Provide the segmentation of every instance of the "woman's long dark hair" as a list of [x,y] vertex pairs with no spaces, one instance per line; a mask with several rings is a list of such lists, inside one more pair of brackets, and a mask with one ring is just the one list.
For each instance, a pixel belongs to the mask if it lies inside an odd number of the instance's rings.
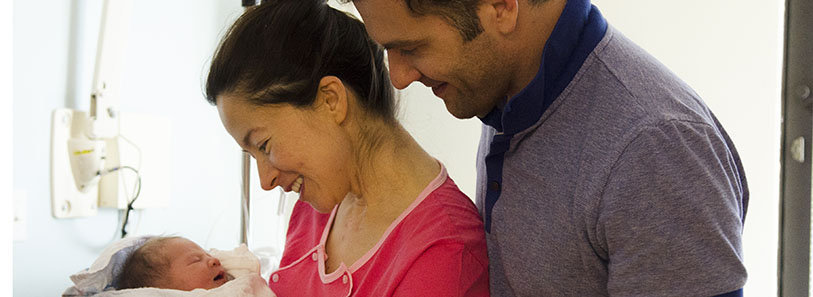
[[358,19],[328,6],[325,0],[271,0],[248,9],[232,26],[222,41],[214,56],[206,83],[206,98],[214,106],[219,95],[235,91],[247,95],[249,100],[258,105],[286,103],[299,107],[312,106],[320,79],[325,76],[336,76],[355,94],[363,110],[368,114],[375,115],[389,122],[394,122],[396,105],[386,66],[384,64],[384,50],[369,37],[363,25]]

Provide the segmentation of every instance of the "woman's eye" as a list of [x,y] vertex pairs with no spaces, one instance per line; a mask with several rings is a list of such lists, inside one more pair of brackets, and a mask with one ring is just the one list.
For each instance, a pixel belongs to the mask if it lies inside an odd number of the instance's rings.
[[265,154],[267,154],[266,147],[267,149],[268,140],[267,140],[264,142],[258,147],[259,151]]

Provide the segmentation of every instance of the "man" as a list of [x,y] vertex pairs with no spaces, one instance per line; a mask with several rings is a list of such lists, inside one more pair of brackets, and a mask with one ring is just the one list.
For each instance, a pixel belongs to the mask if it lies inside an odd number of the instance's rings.
[[495,296],[741,296],[747,274],[742,259],[741,235],[749,196],[741,160],[724,129],[696,93],[671,72],[609,25],[588,0],[358,0],[354,2],[372,38],[387,49],[392,83],[401,89],[416,81],[431,87],[452,115],[459,118],[479,117],[484,124],[478,158],[478,189],[476,201],[485,223],[489,248],[491,293]]

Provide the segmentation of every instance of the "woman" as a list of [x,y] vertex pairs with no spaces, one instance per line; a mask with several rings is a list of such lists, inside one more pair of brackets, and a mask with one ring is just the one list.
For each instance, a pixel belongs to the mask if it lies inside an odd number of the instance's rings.
[[396,120],[394,95],[383,60],[383,50],[368,37],[361,22],[328,6],[324,0],[270,1],[250,9],[238,19],[224,38],[213,59],[206,87],[207,99],[216,106],[225,128],[244,150],[256,159],[262,187],[265,191],[280,186],[286,191],[298,192],[300,197],[292,215],[280,269],[271,275],[269,286],[279,297],[294,296],[488,296],[487,254],[482,223],[476,208],[447,175],[443,165],[426,153]]

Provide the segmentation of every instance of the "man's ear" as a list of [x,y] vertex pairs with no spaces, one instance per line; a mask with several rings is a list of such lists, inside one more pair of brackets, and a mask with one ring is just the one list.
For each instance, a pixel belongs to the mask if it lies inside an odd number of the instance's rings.
[[347,116],[349,95],[341,80],[335,76],[326,76],[320,79],[317,91],[316,105],[324,109],[325,112],[329,113],[337,124],[342,124],[345,120]]
[[483,0],[479,6],[478,15],[484,26],[493,26],[496,30],[498,32],[504,35],[510,34],[515,31],[518,21],[518,14],[519,6],[517,0]]

